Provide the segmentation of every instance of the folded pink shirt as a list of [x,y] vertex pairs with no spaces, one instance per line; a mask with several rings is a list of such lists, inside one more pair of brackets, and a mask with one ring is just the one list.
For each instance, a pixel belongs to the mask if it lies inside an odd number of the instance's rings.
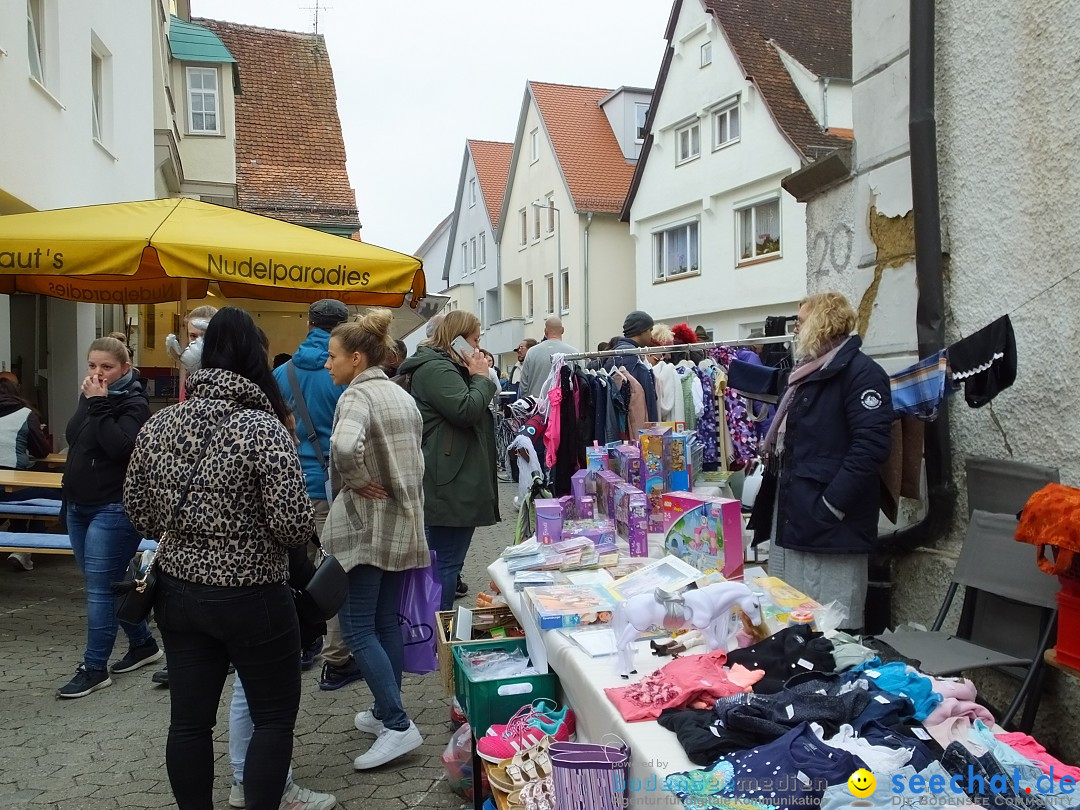
[[605,692],[627,722],[656,719],[664,709],[686,707],[699,701],[706,701],[742,692],[750,692],[753,684],[765,676],[762,670],[750,670],[737,664],[728,669],[723,666],[726,660],[726,651],[718,650],[697,655],[690,655],[675,659],[637,683],[622,687],[605,688]]
[[1030,760],[1047,775],[1053,774],[1054,779],[1058,780],[1063,776],[1068,775],[1080,782],[1080,768],[1066,765],[1047,753],[1045,749],[1039,742],[1029,735],[1019,732],[994,734],[996,738],[1010,747],[1018,753]]
[[973,721],[977,719],[981,720],[990,727],[994,726],[996,722],[992,714],[989,710],[972,700],[964,700],[953,697],[946,697],[923,722],[925,726],[937,725],[950,718],[961,717],[968,718]]

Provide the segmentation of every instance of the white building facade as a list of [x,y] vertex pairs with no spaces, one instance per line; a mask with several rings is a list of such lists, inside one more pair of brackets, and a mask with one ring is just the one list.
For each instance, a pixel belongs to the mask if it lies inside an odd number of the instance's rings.
[[[702,0],[676,2],[666,35],[669,43],[649,120],[646,147],[623,213],[634,236],[637,302],[659,322],[699,324],[717,340],[744,337],[763,326],[768,315],[793,315],[805,290],[806,243],[805,206],[781,191],[780,180],[808,160],[804,121],[817,123],[823,143],[837,140],[827,129],[851,127],[850,79],[822,79],[775,42],[761,44],[769,53],[743,52],[742,29],[730,31]],[[773,107],[794,102],[805,107],[795,138]],[[755,58],[775,74],[769,84],[749,78],[759,72],[749,59]],[[785,82],[786,97],[779,99],[773,87]]]
[[[154,93],[152,60],[155,5],[114,0],[87,3],[76,0],[33,0],[0,4],[0,98],[4,111],[4,148],[0,150],[0,214],[154,198]],[[47,424],[59,439],[77,401],[78,382],[84,369],[86,348],[97,334],[96,306],[28,295],[0,296],[0,366],[18,371],[25,391],[39,402],[48,401]]]

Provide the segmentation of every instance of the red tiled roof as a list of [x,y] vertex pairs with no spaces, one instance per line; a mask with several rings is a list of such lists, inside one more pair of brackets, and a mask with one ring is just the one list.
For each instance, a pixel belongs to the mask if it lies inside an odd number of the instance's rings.
[[467,144],[471,153],[484,202],[487,208],[491,225],[493,231],[497,230],[512,157],[513,143],[487,141],[468,139]]
[[576,210],[617,213],[621,212],[634,172],[634,164],[627,162],[599,102],[613,91],[606,89],[539,83],[530,81],[529,85],[566,180]]
[[811,158],[820,151],[834,149],[848,144],[849,140],[823,131],[799,92],[772,43],[776,44],[813,72],[823,77],[851,79],[851,0],[703,0],[704,6],[715,17],[746,77],[758,87],[767,106],[782,132],[804,157]]
[[336,103],[336,92],[331,64],[322,35],[290,32],[195,17],[191,21],[215,31],[237,60],[242,92],[236,96],[236,143],[238,207],[298,224],[359,228],[356,199],[347,175],[345,148]]

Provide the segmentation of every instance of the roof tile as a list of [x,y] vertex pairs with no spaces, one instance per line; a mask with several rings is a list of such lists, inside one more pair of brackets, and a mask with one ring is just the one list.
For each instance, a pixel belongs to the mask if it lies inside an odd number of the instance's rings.
[[236,98],[237,201],[242,209],[300,224],[359,228],[355,195],[346,172],[346,153],[338,114],[334,76],[323,36],[315,34],[289,32],[195,17],[192,21],[215,32],[238,61],[242,91]]
[[626,160],[599,102],[613,91],[606,89],[530,82],[529,85],[566,180],[576,210],[617,213],[621,211],[634,171],[634,165]]
[[467,144],[472,156],[484,201],[487,208],[492,229],[497,230],[500,217],[500,213],[507,184],[513,149],[513,143],[496,142],[468,139]]

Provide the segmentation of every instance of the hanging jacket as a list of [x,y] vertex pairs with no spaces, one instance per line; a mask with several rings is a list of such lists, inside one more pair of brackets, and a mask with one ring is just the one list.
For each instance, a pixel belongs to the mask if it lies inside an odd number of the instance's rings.
[[124,480],[137,435],[150,416],[146,385],[134,368],[132,380],[122,393],[111,392],[108,396],[87,398],[81,395],[76,411],[68,423],[65,435],[69,447],[62,485],[63,498],[71,503],[89,506],[122,502]]
[[0,396],[0,468],[24,470],[32,467],[35,459],[43,458],[51,452],[49,442],[42,429],[38,414],[17,396]]
[[425,462],[424,483],[425,525],[468,527],[492,525],[499,521],[493,417],[488,405],[498,389],[488,376],[470,376],[466,370],[452,361],[448,354],[430,346],[422,346],[399,367],[399,375],[411,374],[410,391],[423,418],[422,448]]
[[[347,387],[334,384],[329,372],[325,367],[328,355],[329,332],[316,327],[311,330],[292,358],[299,386],[314,425],[314,430],[320,443],[324,458],[329,464],[330,448],[330,436],[333,424],[335,408],[340,397]],[[272,372],[286,403],[297,419],[298,453],[304,473],[309,497],[315,500],[325,500],[324,474],[308,436],[312,427],[302,424],[289,381],[287,366],[282,365]]]
[[[611,358],[606,362],[605,366],[609,371],[614,367],[624,366],[627,370],[641,385],[645,399],[645,408],[648,421],[659,421],[656,386],[651,369],[642,359],[640,355],[624,355]],[[625,337],[617,337],[611,347],[612,350],[641,348],[631,340]],[[635,433],[631,438],[637,438]]]

